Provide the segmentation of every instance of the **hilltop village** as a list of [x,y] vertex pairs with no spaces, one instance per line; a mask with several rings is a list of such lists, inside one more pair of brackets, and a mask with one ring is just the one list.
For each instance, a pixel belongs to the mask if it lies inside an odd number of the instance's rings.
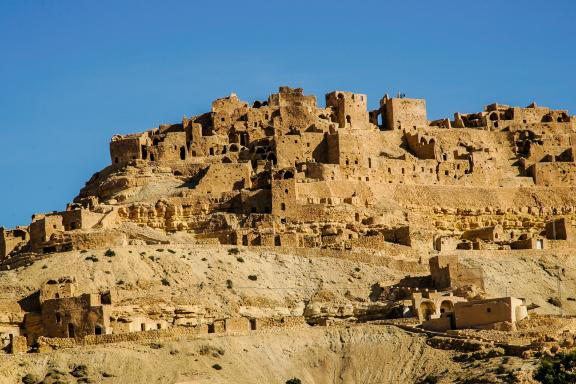
[[388,241],[424,250],[544,248],[549,241],[571,240],[571,218],[576,208],[570,189],[576,186],[576,167],[574,148],[576,121],[565,111],[532,105],[524,108],[493,104],[476,113],[455,113],[453,118],[428,121],[425,100],[383,96],[378,109],[368,112],[366,95],[340,91],[326,93],[324,108],[318,106],[316,97],[304,95],[302,89],[280,87],[279,92],[251,105],[234,95],[214,101],[210,112],[137,134],[113,136],[110,146],[111,165],[93,175],[66,211],[34,215],[30,226],[0,230],[0,261],[26,254],[108,247],[132,243],[160,243],[168,233],[185,232],[198,243],[250,246],[276,246],[348,249],[355,247],[378,248]]
[[[164,336],[246,332],[269,328],[327,326],[340,322],[391,321],[412,331],[449,332],[472,328],[514,332],[528,320],[528,310],[539,307],[508,294],[490,298],[485,291],[486,272],[461,262],[460,256],[467,252],[484,251],[483,255],[509,255],[526,251],[567,250],[575,248],[573,223],[576,213],[576,118],[563,111],[531,104],[525,108],[492,104],[475,113],[455,113],[452,118],[428,121],[425,100],[384,95],[377,110],[368,110],[367,95],[335,90],[325,95],[325,107],[319,107],[315,96],[305,95],[302,89],[282,87],[265,101],[243,102],[235,94],[213,101],[211,111],[137,134],[115,135],[110,142],[111,165],[93,175],[65,211],[35,214],[30,225],[10,229],[0,228],[0,271],[14,271],[61,254],[80,255],[84,260],[98,261],[85,253],[98,249],[113,258],[115,249],[128,249],[155,263],[149,247],[214,247],[234,255],[259,249],[344,259],[350,255],[382,265],[384,260],[400,272],[417,271],[417,276],[404,275],[393,284],[371,281],[370,292],[355,297],[347,290],[344,299],[355,302],[332,310],[306,299],[299,308],[273,312],[247,312],[180,306],[169,311],[150,311],[116,302],[116,286],[95,292],[78,285],[74,275],[45,280],[39,289],[16,301],[0,301],[0,346],[12,352],[47,351],[76,346],[125,341],[147,340]],[[542,345],[543,335],[534,331],[528,347],[514,351],[517,355]],[[360,267],[351,276],[360,280]],[[226,280],[227,289],[233,289],[232,280]],[[140,279],[133,284],[146,286]]]

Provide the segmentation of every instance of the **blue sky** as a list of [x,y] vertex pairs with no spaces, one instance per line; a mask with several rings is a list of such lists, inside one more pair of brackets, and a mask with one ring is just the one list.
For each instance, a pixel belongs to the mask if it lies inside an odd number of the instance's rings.
[[385,93],[405,92],[408,97],[427,98],[429,119],[451,116],[454,111],[473,112],[492,102],[526,105],[531,101],[576,112],[576,34],[573,26],[576,19],[576,1],[556,1],[370,1],[170,1],[0,0],[0,226],[26,225],[33,213],[63,210],[93,173],[109,164],[108,141],[113,134],[141,131],[209,110],[211,100],[236,92],[244,100],[264,99],[280,85],[302,86],[307,94],[316,94],[322,106],[324,93],[337,89],[366,93],[372,108]]

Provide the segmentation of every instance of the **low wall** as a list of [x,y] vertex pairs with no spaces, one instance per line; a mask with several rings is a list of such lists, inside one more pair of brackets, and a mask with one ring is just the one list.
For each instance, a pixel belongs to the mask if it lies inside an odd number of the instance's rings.
[[217,320],[210,324],[203,324],[192,327],[177,327],[165,329],[116,334],[102,335],[91,335],[80,338],[51,338],[42,336],[37,339],[38,351],[42,353],[67,348],[125,342],[134,342],[159,341],[166,338],[175,337],[191,337],[199,335],[212,334],[241,333],[257,330],[274,328],[303,326],[307,325],[304,317],[300,316],[294,317],[268,318],[249,319],[247,318],[232,318],[221,320]]
[[270,318],[261,318],[255,319],[255,329],[258,330],[274,328],[283,327],[294,327],[307,325],[304,316],[290,316],[292,317]]
[[51,338],[42,336],[37,339],[39,352],[49,352],[55,350],[66,348],[71,348],[81,346],[97,345],[124,342],[135,342],[159,340],[170,337],[191,336],[202,334],[208,334],[208,326],[205,324],[193,327],[177,327],[168,329],[154,330],[127,333],[103,335],[91,335],[80,338]]
[[28,352],[28,348],[27,339],[25,336],[13,336],[11,339],[10,352],[13,354],[27,353]]

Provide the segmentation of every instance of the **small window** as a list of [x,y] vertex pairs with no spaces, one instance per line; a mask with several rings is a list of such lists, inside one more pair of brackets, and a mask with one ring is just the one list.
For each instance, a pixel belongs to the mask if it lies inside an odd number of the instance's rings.
[[491,309],[489,306],[486,310],[487,313],[491,313]]
[[57,323],[61,323],[61,315],[57,313],[55,316],[56,321]]
[[281,210],[285,211],[286,210],[286,206],[285,203],[281,203]]

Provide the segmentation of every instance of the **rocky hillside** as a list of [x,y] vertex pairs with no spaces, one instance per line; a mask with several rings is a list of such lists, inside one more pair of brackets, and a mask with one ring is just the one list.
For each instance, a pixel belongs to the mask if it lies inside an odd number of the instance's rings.
[[65,350],[48,355],[0,356],[0,383],[13,384],[22,382],[23,376],[33,382],[56,383],[97,382],[106,383],[211,383],[283,383],[292,378],[298,378],[304,383],[324,384],[333,383],[377,383],[381,384],[412,383],[497,383],[514,376],[518,382],[530,383],[531,363],[517,358],[496,357],[456,363],[458,353],[433,348],[428,345],[426,337],[407,333],[393,326],[366,326],[341,327],[259,331],[249,336],[218,336],[210,335],[194,340],[166,340],[159,343],[136,345],[126,343],[103,347],[89,347],[78,350]]

